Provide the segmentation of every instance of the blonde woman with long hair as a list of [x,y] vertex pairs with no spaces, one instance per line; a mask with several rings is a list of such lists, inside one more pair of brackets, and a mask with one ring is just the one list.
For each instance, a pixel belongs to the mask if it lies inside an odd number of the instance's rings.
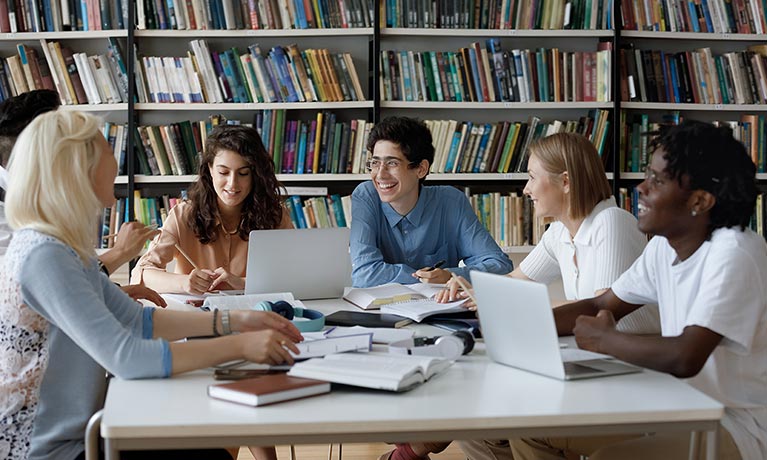
[[[275,364],[292,361],[289,351],[298,352],[294,343],[303,339],[291,322],[271,312],[218,312],[180,312],[145,307],[133,301],[99,271],[93,246],[93,234],[100,209],[114,202],[113,183],[118,169],[110,147],[99,131],[98,119],[80,112],[57,110],[38,116],[20,135],[10,159],[11,180],[6,195],[7,219],[16,232],[4,259],[0,279],[0,382],[4,391],[0,403],[0,457],[16,459],[83,459],[84,430],[89,417],[103,405],[107,382],[107,372],[126,379],[166,377],[236,359]],[[135,458],[209,458],[232,458],[225,449],[202,452],[135,452]],[[177,341],[188,336],[226,336],[185,342]]]

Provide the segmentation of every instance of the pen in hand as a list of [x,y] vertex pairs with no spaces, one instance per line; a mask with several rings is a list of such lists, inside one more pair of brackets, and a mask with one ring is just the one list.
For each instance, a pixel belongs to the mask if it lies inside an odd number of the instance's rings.
[[432,271],[436,269],[440,268],[447,262],[444,259],[439,261],[432,266],[425,269],[423,270],[426,271]]

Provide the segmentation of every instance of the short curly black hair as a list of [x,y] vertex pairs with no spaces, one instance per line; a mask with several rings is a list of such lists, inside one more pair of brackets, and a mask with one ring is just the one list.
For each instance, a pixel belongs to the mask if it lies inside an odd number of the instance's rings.
[[748,226],[755,206],[757,194],[756,177],[756,168],[742,143],[735,139],[730,128],[692,120],[687,120],[677,126],[664,126],[658,131],[649,135],[657,135],[649,144],[652,152],[662,148],[667,165],[666,172],[684,186],[683,177],[688,178],[687,186],[692,190],[704,190],[714,195],[716,202],[710,213],[709,236],[718,228],[739,226],[742,230]]
[[3,166],[7,164],[13,146],[18,136],[29,123],[40,114],[55,110],[61,105],[58,92],[50,90],[33,90],[7,99],[0,104],[0,161]]
[[[375,125],[371,130],[366,147],[369,152],[373,152],[376,143],[380,141],[389,141],[399,146],[402,153],[410,162],[411,167],[416,167],[424,160],[428,160],[430,167],[433,163],[435,152],[431,133],[425,123],[419,119],[395,116],[386,118]],[[420,180],[422,184],[425,177]]]

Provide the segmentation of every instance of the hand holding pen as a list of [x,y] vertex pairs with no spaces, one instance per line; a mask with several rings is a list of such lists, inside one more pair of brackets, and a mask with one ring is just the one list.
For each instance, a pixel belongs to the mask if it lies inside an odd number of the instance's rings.
[[440,261],[431,266],[420,269],[413,273],[413,276],[423,283],[433,283],[442,284],[447,282],[451,276],[451,272],[440,268],[446,263],[445,259]]

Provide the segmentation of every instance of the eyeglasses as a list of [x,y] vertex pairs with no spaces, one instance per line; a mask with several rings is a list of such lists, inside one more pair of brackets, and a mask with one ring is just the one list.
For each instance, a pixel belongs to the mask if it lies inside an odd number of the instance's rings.
[[[399,170],[405,163],[404,161],[395,158],[391,158],[383,160],[374,158],[367,159],[365,164],[367,172],[379,171],[382,167],[389,171]],[[414,163],[411,162],[406,164],[410,165]]]

